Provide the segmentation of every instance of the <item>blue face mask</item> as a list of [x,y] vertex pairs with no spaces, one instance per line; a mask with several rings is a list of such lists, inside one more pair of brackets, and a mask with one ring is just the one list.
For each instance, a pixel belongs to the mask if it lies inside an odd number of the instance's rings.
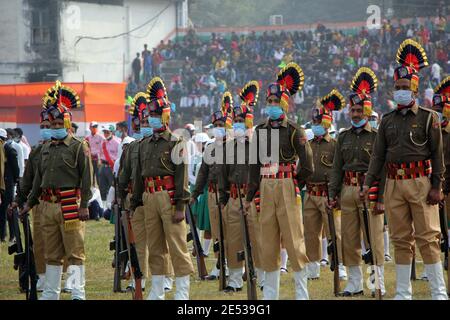
[[144,137],[148,137],[152,135],[153,133],[153,128],[149,127],[141,127],[141,135]]
[[317,136],[322,136],[326,134],[326,132],[325,128],[321,125],[312,125],[311,127],[312,133],[313,131],[314,136],[319,137]]
[[51,134],[52,136],[51,129],[45,128],[44,129],[40,129],[40,134],[41,140],[42,140],[46,141],[51,139]]
[[154,117],[150,117],[149,116],[148,121],[150,125],[153,129],[158,129],[162,128],[163,125],[161,121],[161,118]]
[[267,105],[264,112],[271,120],[276,120],[280,118],[283,114],[284,113],[281,107],[280,106],[272,105]]
[[243,136],[245,134],[246,126],[245,128],[245,123],[234,123],[233,126],[233,128],[235,135],[239,136]]
[[122,132],[118,130],[115,131],[115,135],[117,138],[121,138],[122,136]]
[[378,128],[378,124],[377,120],[370,120],[369,123],[371,127],[376,129]]
[[214,128],[213,129],[213,134],[215,138],[221,138],[225,136],[226,134],[225,128],[223,127],[216,127]]
[[356,128],[358,128],[363,127],[366,123],[367,122],[366,119],[362,119],[358,122],[354,122],[352,119],[351,122],[352,126]]
[[137,140],[139,140],[143,138],[143,134],[138,132],[134,132],[132,137]]
[[61,140],[65,138],[67,135],[67,129],[63,128],[58,128],[60,129],[50,129],[51,131],[51,138],[53,138],[57,140]]
[[408,106],[413,100],[412,90],[397,90],[395,91],[394,92],[393,97],[395,101],[398,105]]

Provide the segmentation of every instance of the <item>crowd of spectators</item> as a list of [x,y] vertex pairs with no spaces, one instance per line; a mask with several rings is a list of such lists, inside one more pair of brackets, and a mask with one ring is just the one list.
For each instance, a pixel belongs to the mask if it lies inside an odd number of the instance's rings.
[[[318,97],[325,95],[333,88],[337,88],[344,96],[348,96],[350,82],[357,69],[362,66],[370,66],[378,78],[378,90],[373,96],[375,110],[382,114],[392,109],[391,95],[393,84],[393,73],[396,66],[395,55],[400,43],[407,38],[412,38],[422,44],[427,54],[430,67],[421,71],[420,94],[420,103],[425,106],[430,106],[433,89],[446,74],[450,74],[449,57],[449,27],[445,16],[441,15],[434,17],[414,18],[406,24],[398,20],[384,20],[380,29],[366,29],[331,30],[320,24],[312,31],[265,31],[258,35],[254,32],[240,35],[234,32],[224,35],[212,33],[209,39],[202,39],[192,28],[181,40],[162,42],[151,53],[146,48],[141,54],[144,59],[137,58],[133,65],[143,66],[143,73],[136,67],[135,77],[130,77],[128,94],[144,89],[152,75],[161,75],[161,65],[170,66],[173,60],[182,61],[180,71],[167,80],[169,97],[179,111],[174,116],[173,125],[178,128],[185,123],[200,119],[208,123],[210,114],[219,107],[221,94],[226,90],[230,90],[238,98],[237,94],[242,85],[251,80],[257,80],[262,85],[259,102],[255,109],[255,119],[262,115],[264,91],[268,83],[274,81],[276,74],[281,67],[291,61],[297,62],[303,69],[305,76],[305,83],[302,91],[297,94],[292,101],[290,116],[300,123],[308,121],[310,116],[310,110]],[[344,112],[336,117],[338,127],[346,125]]]

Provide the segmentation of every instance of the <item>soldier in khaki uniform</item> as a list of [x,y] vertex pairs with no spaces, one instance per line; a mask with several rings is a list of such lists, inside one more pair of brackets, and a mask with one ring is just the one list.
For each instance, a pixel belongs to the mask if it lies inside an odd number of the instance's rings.
[[59,299],[63,259],[67,258],[68,264],[76,274],[76,280],[72,292],[72,299],[85,300],[85,272],[84,263],[85,259],[84,238],[85,220],[89,219],[88,202],[92,195],[91,191],[92,179],[92,166],[87,143],[80,140],[67,133],[71,126],[71,116],[70,109],[79,107],[80,103],[78,96],[72,89],[62,85],[58,80],[56,85],[48,91],[47,111],[51,126],[51,141],[43,145],[40,154],[40,158],[34,178],[32,190],[22,212],[27,211],[40,203],[39,198],[43,201],[40,221],[44,239],[46,266],[44,291],[41,297],[42,300],[48,300]]
[[[278,299],[279,294],[281,237],[287,250],[292,268],[294,272],[296,299],[309,299],[307,287],[306,265],[308,261],[305,248],[301,210],[301,200],[300,191],[297,184],[297,179],[304,180],[313,173],[312,152],[305,133],[303,129],[287,118],[289,98],[297,92],[303,84],[304,80],[303,72],[297,64],[290,63],[278,73],[278,82],[270,84],[267,91],[266,108],[267,120],[256,127],[252,140],[252,149],[250,161],[250,174],[248,191],[245,206],[248,211],[257,192],[260,191],[260,210],[259,217],[261,232],[263,239],[261,243],[261,261],[262,267],[265,272],[265,281],[263,291],[264,299]],[[300,160],[297,167],[296,160]]]
[[[130,200],[133,193],[132,187],[134,183],[132,179],[135,174],[138,160],[138,153],[140,140],[150,137],[153,133],[153,129],[149,126],[148,119],[149,115],[148,104],[148,95],[142,91],[136,94],[133,100],[131,112],[132,112],[132,124],[134,133],[139,133],[132,136],[139,139],[131,142],[124,151],[121,159],[121,163],[119,173],[119,191],[121,199],[125,209],[129,211],[130,205]],[[145,280],[148,276],[148,253],[144,214],[143,206],[139,206],[135,210],[132,217],[131,222],[135,238],[136,248],[140,267],[143,274],[142,283],[142,288],[145,289]],[[164,287],[166,291],[171,290],[173,281],[168,275],[164,281]],[[171,267],[171,262],[168,256],[168,263]],[[134,281],[132,285],[134,288]]]
[[[226,242],[226,251],[229,270],[230,275],[228,285],[225,289],[226,292],[232,292],[241,291],[243,286],[243,271],[244,261],[238,261],[237,257],[237,253],[244,250],[244,238],[241,217],[241,211],[239,193],[240,191],[242,199],[245,199],[248,182],[250,139],[251,131],[253,127],[253,114],[251,108],[255,105],[259,91],[259,84],[255,81],[251,81],[245,85],[240,94],[240,96],[243,102],[241,106],[233,108],[233,112],[227,116],[232,119],[233,125],[232,138],[227,143],[225,149],[225,162],[221,167],[219,178],[220,204],[225,208],[225,221],[227,233]],[[263,273],[261,268],[259,246],[260,241],[259,220],[256,214],[256,210],[253,204],[248,215],[248,229],[252,250],[252,255],[254,264],[257,274],[260,278],[259,284],[261,285],[261,280]]]
[[[437,112],[441,120],[442,137],[443,141],[444,162],[446,170],[444,175],[445,179],[443,185],[444,200],[446,207],[447,221],[450,225],[450,75],[443,80],[441,82],[434,90],[435,94],[433,98],[433,110]],[[449,262],[448,259],[443,263],[447,268],[447,274],[450,278]],[[450,239],[450,231],[448,231],[448,236]],[[450,288],[447,288],[448,292],[450,291]],[[450,228],[447,224],[447,228],[450,229]]]
[[395,299],[412,299],[412,289],[410,279],[414,242],[416,242],[423,259],[430,286],[432,299],[448,299],[444,281],[439,242],[440,230],[438,203],[441,197],[444,168],[442,137],[439,118],[436,112],[420,107],[415,101],[418,91],[418,70],[428,65],[426,54],[421,46],[409,38],[401,44],[397,54],[397,62],[403,64],[394,71],[394,99],[397,103],[397,109],[383,116],[380,124],[365,182],[364,193],[367,194],[369,187],[385,166],[387,173],[385,192],[385,201],[391,239],[395,249],[396,277],[397,284]]
[[[17,203],[19,207],[22,207],[26,201],[33,185],[33,180],[39,165],[41,150],[45,143],[51,140],[51,133],[49,117],[47,111],[45,110],[40,113],[40,143],[32,149],[27,162],[22,180],[20,191],[18,195]],[[37,290],[41,292],[44,288],[45,278],[45,267],[46,263],[45,258],[44,235],[41,224],[42,210],[44,205],[44,201],[40,200],[39,204],[35,205],[32,211],[33,217],[33,247],[36,269],[38,276]],[[46,101],[43,102],[46,106]]]
[[[320,260],[322,256],[322,230],[324,230],[327,238],[331,240],[330,229],[328,224],[327,209],[327,196],[326,192],[327,188],[325,175],[331,177],[331,171],[335,149],[336,140],[330,136],[329,131],[332,121],[332,111],[339,111],[345,104],[345,98],[334,88],[330,93],[322,98],[316,107],[312,111],[313,118],[311,127],[314,137],[310,142],[313,155],[314,167],[315,169],[313,174],[307,178],[306,185],[306,192],[303,205],[303,217],[304,221],[306,250],[308,258],[310,262],[307,266],[308,275],[308,279],[312,280],[320,278]],[[339,258],[342,262],[340,228],[340,216],[334,215]],[[345,268],[340,262],[339,267],[340,278],[345,279],[347,274]],[[300,190],[306,184],[300,181]]]
[[[385,295],[384,280],[384,259],[383,230],[384,222],[382,212],[382,196],[372,200],[378,201],[374,209],[368,217],[369,235],[365,232],[362,210],[364,205],[360,199],[360,191],[365,173],[368,167],[373,146],[377,131],[369,125],[368,119],[372,113],[372,107],[370,94],[376,89],[377,79],[373,71],[363,66],[357,72],[352,81],[351,88],[353,92],[349,97],[351,122],[352,126],[339,134],[334,157],[330,186],[330,201],[332,207],[336,207],[338,196],[342,212],[341,219],[341,235],[343,264],[348,267],[349,275],[347,285],[341,294],[345,296],[363,295],[363,275],[361,265],[361,235],[365,243],[365,247],[368,248],[368,237],[370,237],[372,255],[377,269],[376,272],[382,295]],[[376,195],[382,195],[382,187],[377,190]],[[377,183],[383,172],[377,175]],[[378,184],[384,187],[384,180]],[[375,290],[371,293],[375,295]]]
[[[205,146],[204,156],[199,170],[194,188],[191,197],[191,203],[194,203],[200,194],[202,194],[206,186],[208,186],[208,205],[211,228],[211,237],[215,240],[214,248],[215,256],[218,256],[219,247],[218,242],[219,236],[219,212],[216,200],[216,191],[218,194],[218,177],[220,173],[220,165],[223,161],[223,149],[225,145],[226,137],[225,125],[227,120],[227,111],[232,103],[232,95],[227,91],[222,97],[221,110],[217,111],[212,115],[212,119],[214,142],[210,143]],[[206,279],[209,280],[214,280],[218,279],[220,271],[215,263],[213,269]],[[216,153],[216,150],[220,150],[222,154]],[[221,156],[222,158],[219,164],[218,160]],[[224,234],[225,232],[225,224],[224,226]]]
[[173,135],[168,127],[170,116],[170,105],[163,82],[160,78],[156,77],[149,83],[147,90],[150,100],[149,109],[150,115],[148,122],[153,129],[153,135],[139,142],[138,159],[133,179],[133,195],[130,202],[130,210],[133,211],[143,204],[145,229],[149,256],[149,265],[152,275],[152,287],[147,299],[164,299],[164,277],[171,272],[167,257],[170,255],[173,264],[176,280],[176,287],[175,300],[185,300],[189,299],[190,274],[194,271],[192,262],[189,255],[186,239],[187,235],[185,219],[185,207],[190,195],[188,187],[187,164],[183,161],[185,143],[179,138]]

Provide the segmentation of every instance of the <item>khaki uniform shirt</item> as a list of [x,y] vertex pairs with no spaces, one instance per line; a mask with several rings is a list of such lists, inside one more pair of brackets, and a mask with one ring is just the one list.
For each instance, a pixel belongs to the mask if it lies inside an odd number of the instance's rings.
[[313,174],[307,178],[307,182],[312,183],[321,183],[325,182],[325,174],[327,174],[329,180],[330,179],[334,156],[336,144],[336,140],[327,134],[322,138],[318,140],[316,136],[310,143],[311,149],[312,149],[314,168],[315,169]]
[[144,180],[149,177],[164,176],[174,176],[175,191],[174,198],[176,204],[176,210],[184,210],[184,206],[189,200],[190,194],[188,186],[188,163],[178,158],[179,163],[173,163],[172,154],[176,157],[186,156],[187,152],[185,147],[186,142],[172,134],[168,129],[159,134],[155,133],[150,137],[139,140],[138,159],[133,178],[133,195],[131,199],[131,207],[132,211],[142,203],[142,195],[145,191]]
[[[339,195],[342,187],[345,171],[349,171],[366,173],[368,169],[373,150],[374,142],[377,136],[377,130],[371,127],[368,122],[363,128],[357,129],[352,127],[345,130],[339,134],[337,141],[334,158],[329,190],[331,200],[338,195]],[[380,180],[378,199],[379,203],[383,201],[383,196],[385,181],[385,173],[383,167],[381,172],[376,174],[376,180]]]
[[380,173],[385,163],[400,163],[418,161],[430,159],[432,166],[432,172],[431,183],[433,188],[441,189],[442,184],[444,171],[445,171],[443,155],[442,136],[439,119],[437,113],[429,109],[415,105],[409,109],[399,110],[395,110],[384,115],[380,124],[377,137],[375,141],[374,149],[365,184],[369,186]]
[[39,197],[43,189],[79,188],[81,195],[80,208],[88,208],[88,202],[92,196],[91,188],[93,181],[93,172],[89,149],[86,142],[69,135],[60,142],[53,141],[45,143],[42,147],[38,164],[33,183],[33,187],[28,200],[29,207],[31,207],[39,203]]
[[[250,160],[250,168],[249,189],[247,195],[247,201],[252,201],[259,188],[260,180],[260,171],[261,165],[260,150],[265,148],[267,156],[270,156],[271,150],[271,131],[278,131],[279,138],[278,159],[279,163],[295,163],[298,159],[297,172],[297,179],[304,182],[314,171],[312,151],[304,130],[295,123],[286,118],[281,121],[278,127],[274,127],[275,122],[268,120],[256,127],[253,137],[252,143],[257,145],[251,147],[251,152],[252,156],[256,152],[257,159],[254,162],[251,155]],[[267,130],[267,134],[264,134],[264,130]]]

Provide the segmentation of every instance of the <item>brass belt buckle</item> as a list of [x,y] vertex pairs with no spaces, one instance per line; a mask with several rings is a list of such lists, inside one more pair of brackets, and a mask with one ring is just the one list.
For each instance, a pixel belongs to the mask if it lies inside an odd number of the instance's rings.
[[398,169],[397,171],[397,175],[405,175],[405,170],[401,168],[402,169]]
[[154,188],[155,186],[154,180],[149,181],[147,182],[147,186],[150,188]]
[[352,177],[350,181],[351,181],[352,184],[357,184],[357,182],[358,182],[356,177]]
[[51,195],[51,197],[50,198],[52,203],[56,203],[57,201],[57,196],[55,195]]

